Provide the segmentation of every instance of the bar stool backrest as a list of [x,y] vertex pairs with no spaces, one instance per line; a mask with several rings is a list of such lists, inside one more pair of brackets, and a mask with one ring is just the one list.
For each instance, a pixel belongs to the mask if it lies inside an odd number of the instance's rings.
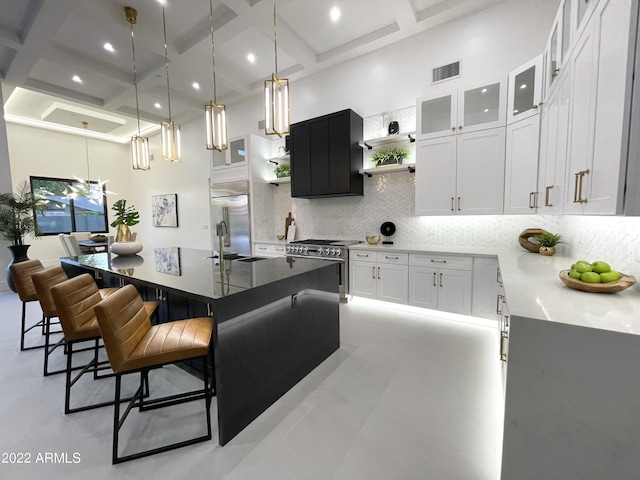
[[44,267],[39,260],[28,260],[26,261],[12,264],[10,267],[11,276],[20,299],[24,302],[34,301],[38,299],[36,291],[31,278],[31,274],[44,270]]
[[58,266],[54,266],[32,274],[32,281],[36,290],[41,307],[45,316],[51,318],[58,316],[55,303],[52,296],[50,289],[54,286],[68,280],[68,277],[62,267]]
[[137,290],[133,285],[126,285],[102,302],[98,310],[98,320],[106,351],[113,371],[117,373],[121,371],[123,363],[127,360],[141,340],[151,328],[151,323],[147,311]]
[[[83,274],[71,278],[52,287],[51,293],[64,334],[65,339],[70,341],[87,337],[81,330],[82,327],[95,320],[94,306],[100,302],[102,297],[94,280],[90,274]],[[99,334],[99,330],[95,333]]]

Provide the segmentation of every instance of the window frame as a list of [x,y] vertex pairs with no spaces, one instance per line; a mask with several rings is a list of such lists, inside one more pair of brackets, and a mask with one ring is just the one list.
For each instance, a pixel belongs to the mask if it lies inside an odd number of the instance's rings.
[[[38,218],[36,213],[34,210],[34,219],[36,230],[39,236],[54,236],[60,234],[69,234],[80,231],[86,231],[84,230],[77,230],[76,224],[75,199],[69,199],[69,203],[72,229],[70,230],[51,232],[42,232],[38,225]],[[37,176],[29,176],[31,193],[35,196],[34,185],[34,181],[51,181],[65,183],[71,187],[74,183],[78,183],[78,179],[73,179],[53,177]],[[107,204],[105,200],[103,203],[103,211],[105,230],[91,230],[92,233],[109,233],[109,221]],[[99,185],[99,181],[91,181],[83,180],[92,185]],[[102,186],[103,196],[106,200],[106,188],[104,184]]]

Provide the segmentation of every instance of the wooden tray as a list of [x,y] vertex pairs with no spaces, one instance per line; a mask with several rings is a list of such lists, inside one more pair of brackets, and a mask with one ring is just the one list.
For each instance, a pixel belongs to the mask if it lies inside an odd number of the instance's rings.
[[571,270],[562,270],[559,275],[562,282],[567,286],[573,289],[591,293],[616,293],[634,285],[636,281],[635,277],[625,274],[621,272],[621,278],[615,282],[605,283],[587,283],[577,279],[572,278],[568,275]]

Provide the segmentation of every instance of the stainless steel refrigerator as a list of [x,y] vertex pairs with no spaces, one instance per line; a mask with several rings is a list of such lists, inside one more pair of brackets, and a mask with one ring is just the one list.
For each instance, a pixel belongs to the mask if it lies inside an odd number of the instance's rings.
[[251,249],[251,230],[249,203],[249,187],[248,180],[216,184],[211,184],[210,188],[211,194],[212,246],[215,251],[219,251],[219,239],[216,233],[216,224],[225,221],[227,228],[227,233],[223,238],[223,250],[225,254],[232,253],[250,255]]

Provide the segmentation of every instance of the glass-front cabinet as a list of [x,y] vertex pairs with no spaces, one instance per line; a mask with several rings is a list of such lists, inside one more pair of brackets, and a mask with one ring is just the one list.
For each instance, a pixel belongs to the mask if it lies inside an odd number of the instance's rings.
[[418,140],[436,138],[448,135],[477,131],[505,125],[506,119],[505,109],[506,99],[506,86],[504,82],[494,82],[467,89],[460,89],[434,96],[426,96],[418,99],[416,110],[417,130],[416,135]]
[[247,163],[247,158],[246,139],[244,136],[231,140],[229,143],[229,148],[221,152],[213,149],[212,164],[212,169],[222,168],[230,166],[239,166]]
[[509,124],[527,118],[540,112],[540,107],[542,103],[542,54],[513,71],[509,74],[507,114],[507,123]]

